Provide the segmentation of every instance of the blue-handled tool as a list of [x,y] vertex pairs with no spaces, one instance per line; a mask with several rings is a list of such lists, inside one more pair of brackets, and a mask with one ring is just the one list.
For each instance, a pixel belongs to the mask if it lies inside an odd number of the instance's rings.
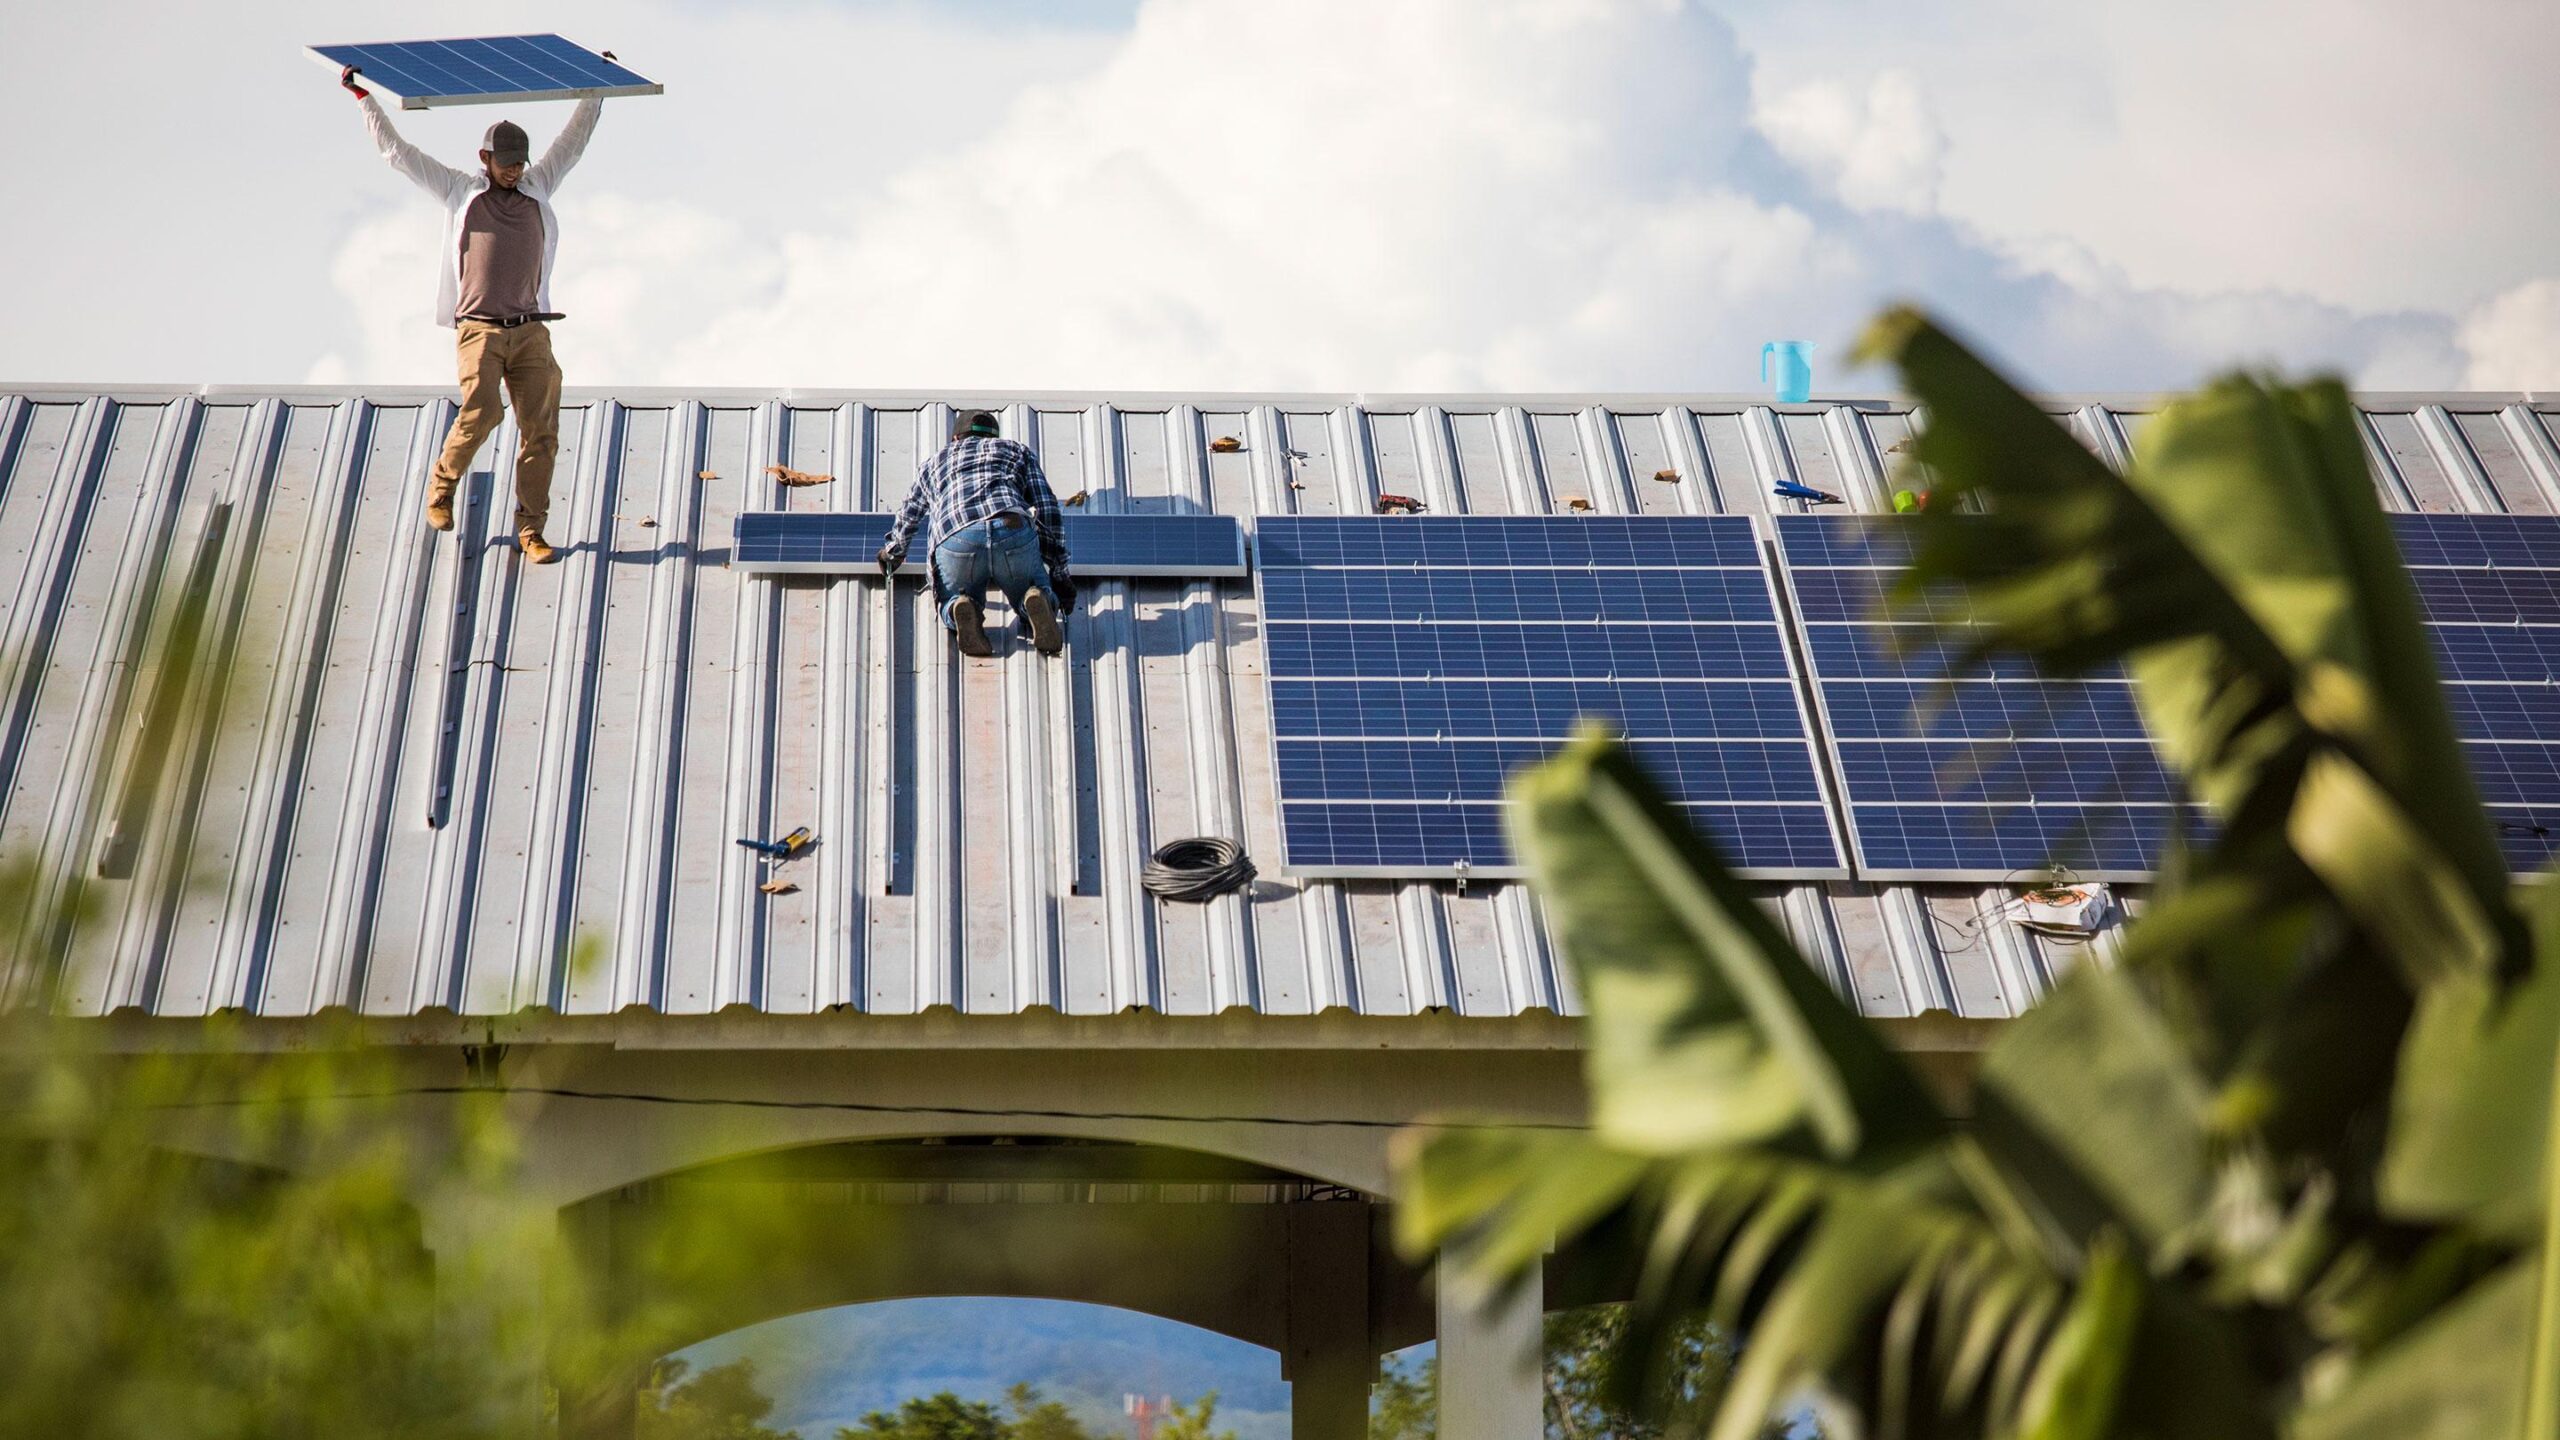
[[783,859],[790,857],[809,844],[813,837],[812,832],[806,827],[798,827],[777,841],[765,841],[741,837],[735,843],[770,858]]
[[1844,502],[1835,494],[1788,480],[1780,480],[1773,485],[1773,493],[1781,497],[1802,500],[1815,504],[1839,504]]

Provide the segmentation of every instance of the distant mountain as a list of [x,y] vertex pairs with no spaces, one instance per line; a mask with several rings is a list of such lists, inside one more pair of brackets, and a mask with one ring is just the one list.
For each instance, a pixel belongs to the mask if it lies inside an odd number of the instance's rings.
[[1218,1419],[1245,1440],[1286,1440],[1289,1396],[1275,1352],[1171,1321],[1099,1306],[1040,1300],[937,1298],[852,1306],[778,1320],[716,1338],[682,1353],[697,1369],[750,1355],[757,1362],[761,1385],[778,1403],[768,1424],[797,1430],[804,1440],[832,1440],[835,1428],[913,1397],[949,1390],[969,1399],[997,1400],[1010,1385],[1025,1381],[1078,1410],[1100,1435],[1124,1435],[1123,1394],[1169,1395],[1185,1402],[1214,1389],[1220,1396]]

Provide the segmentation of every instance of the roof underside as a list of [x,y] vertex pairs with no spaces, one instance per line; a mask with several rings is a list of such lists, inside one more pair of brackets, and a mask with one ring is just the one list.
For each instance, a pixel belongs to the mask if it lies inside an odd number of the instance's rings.
[[[1578,495],[1601,513],[1765,512],[1772,481],[1791,477],[1873,510],[1910,412],[1890,400],[1772,409],[1734,398],[1314,398],[758,396],[571,393],[550,532],[561,562],[528,571],[506,539],[513,431],[484,450],[460,546],[416,519],[451,399],[422,393],[16,391],[0,403],[0,849],[95,881],[59,1002],[74,1013],[609,1012],[1022,1010],[1512,1015],[1576,1004],[1533,899],[1517,884],[1307,880],[1267,873],[1254,891],[1196,907],[1155,902],[1136,883],[1151,848],[1186,834],[1240,834],[1269,873],[1279,856],[1270,738],[1252,581],[1093,583],[1062,663],[1009,647],[995,663],[957,661],[915,586],[754,578],[724,568],[732,517],[743,508],[889,509],[959,404],[989,404],[1038,449],[1056,488],[1104,512],[1367,513],[1380,491],[1422,496],[1435,513],[1560,513]],[[2009,1016],[2076,956],[2008,924],[1998,889],[1835,882],[1770,890],[1787,926],[1866,1013]],[[2393,508],[2551,513],[2560,494],[2559,402],[2476,395],[2366,398],[2368,436]],[[192,575],[238,604],[216,612],[209,638],[233,651],[234,694],[201,750],[169,756],[138,805],[126,775],[152,683],[140,660]],[[734,840],[804,825],[819,837],[784,896],[758,892],[767,870]],[[2053,402],[2092,446],[2120,456],[2143,405]],[[770,464],[835,475],[833,485],[785,490],[764,474]]]

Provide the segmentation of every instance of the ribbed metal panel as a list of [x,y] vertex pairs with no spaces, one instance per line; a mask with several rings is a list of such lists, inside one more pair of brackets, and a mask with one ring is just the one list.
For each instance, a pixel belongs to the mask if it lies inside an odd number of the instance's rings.
[[[1781,476],[1878,508],[1913,414],[1893,400],[1774,409],[1741,399],[1657,397],[972,397],[574,393],[564,407],[551,568],[526,570],[507,539],[513,432],[497,436],[472,483],[459,545],[415,518],[451,401],[421,393],[67,393],[27,389],[0,396],[0,847],[94,884],[57,1003],[71,1012],[460,1014],[762,1011],[1267,1013],[1572,1012],[1577,1001],[1534,899],[1519,885],[1304,881],[1268,874],[1252,892],[1199,907],[1159,905],[1136,882],[1149,849],[1186,833],[1235,833],[1275,872],[1279,841],[1260,635],[1250,581],[1094,584],[1060,663],[1015,650],[988,664],[957,660],[916,587],[758,580],[725,569],[730,520],[740,509],[890,507],[945,429],[953,400],[1002,406],[1008,430],[1037,444],[1057,488],[1099,512],[1364,513],[1380,491],[1421,495],[1437,513],[1763,513]],[[1781,921],[1866,1013],[2011,1016],[2080,956],[2010,925],[1999,890],[1834,883],[1772,890]],[[2551,512],[2560,502],[2553,418],[2521,396],[2392,396],[2365,407],[2378,483],[2394,508]],[[205,628],[231,693],[164,694],[150,657],[190,582],[228,600]],[[2101,454],[2120,461],[2151,403],[2055,400],[2052,408]],[[807,824],[821,839],[777,897],[737,838]],[[217,715],[200,749],[133,767],[141,717]],[[826,488],[782,490],[764,473],[774,463],[837,476]],[[108,794],[118,773],[146,774],[147,794]]]

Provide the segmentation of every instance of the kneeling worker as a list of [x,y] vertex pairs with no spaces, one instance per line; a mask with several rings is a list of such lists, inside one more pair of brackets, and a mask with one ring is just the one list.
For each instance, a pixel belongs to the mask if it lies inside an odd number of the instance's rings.
[[964,411],[955,418],[952,441],[925,465],[900,509],[878,557],[884,576],[895,573],[919,525],[926,529],[934,590],[942,618],[964,654],[985,658],[993,653],[983,626],[982,594],[990,579],[1001,588],[1029,628],[1037,650],[1051,656],[1063,649],[1062,617],[1073,611],[1077,593],[1069,577],[1060,508],[1031,449],[1020,442],[999,438],[997,418],[987,411]]

